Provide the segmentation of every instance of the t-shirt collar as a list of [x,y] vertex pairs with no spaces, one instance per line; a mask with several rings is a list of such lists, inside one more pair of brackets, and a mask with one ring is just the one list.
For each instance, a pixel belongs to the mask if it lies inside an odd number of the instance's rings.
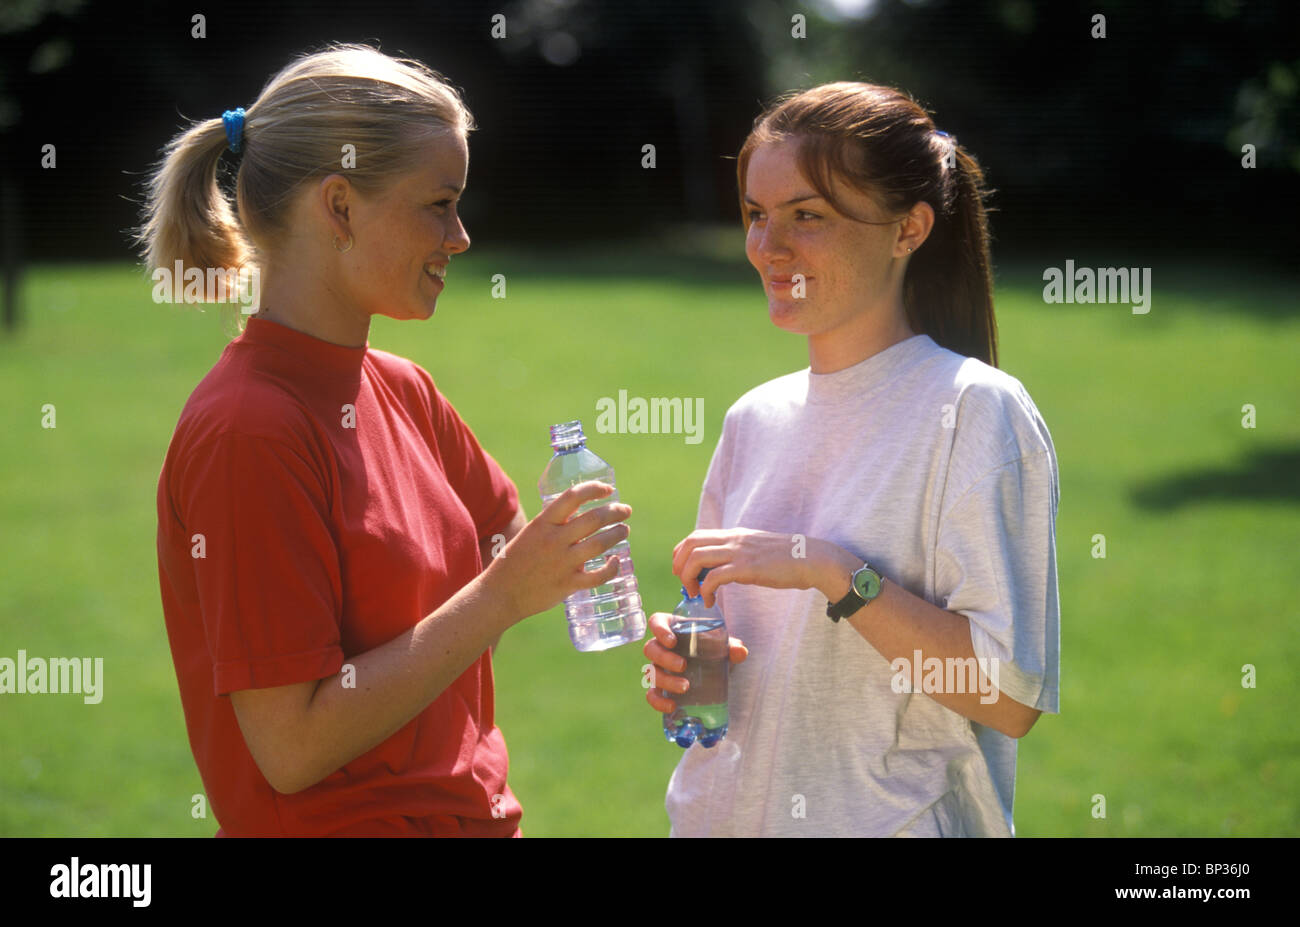
[[268,319],[251,317],[238,340],[247,344],[280,348],[297,358],[303,367],[323,375],[354,376],[359,373],[369,346],[368,338],[364,346],[352,347],[334,344]]
[[808,401],[812,403],[833,403],[849,398],[859,398],[881,387],[935,345],[929,335],[923,333],[911,336],[851,366],[831,373],[817,374],[808,369]]

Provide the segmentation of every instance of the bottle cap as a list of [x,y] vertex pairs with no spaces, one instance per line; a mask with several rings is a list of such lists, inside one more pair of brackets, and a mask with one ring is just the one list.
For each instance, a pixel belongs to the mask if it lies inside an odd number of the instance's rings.
[[[697,579],[697,584],[702,584],[705,578],[712,568],[705,567],[701,569]],[[682,586],[681,591],[684,598],[690,600],[702,600],[702,595],[690,596],[690,595],[684,586]]]

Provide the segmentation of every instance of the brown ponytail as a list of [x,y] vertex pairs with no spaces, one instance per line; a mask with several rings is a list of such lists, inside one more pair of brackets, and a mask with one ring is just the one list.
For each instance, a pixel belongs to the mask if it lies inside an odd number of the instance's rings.
[[871,84],[844,82],[823,85],[779,100],[758,117],[739,154],[737,168],[742,217],[748,226],[745,188],[749,158],[760,145],[790,137],[801,139],[798,158],[802,171],[821,196],[840,209],[832,193],[832,176],[876,197],[888,211],[901,216],[922,200],[930,204],[936,218],[929,237],[910,258],[903,284],[903,301],[911,327],[947,349],[997,367],[997,336],[992,293],[992,277],[984,175],[976,159],[951,138],[938,132],[926,111],[900,90]]

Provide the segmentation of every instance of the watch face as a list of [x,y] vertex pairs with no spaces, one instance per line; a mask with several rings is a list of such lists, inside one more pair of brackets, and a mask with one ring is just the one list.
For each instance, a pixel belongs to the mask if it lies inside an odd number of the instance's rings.
[[853,584],[856,591],[864,600],[869,601],[875,598],[880,593],[880,576],[873,569],[864,568],[853,575]]

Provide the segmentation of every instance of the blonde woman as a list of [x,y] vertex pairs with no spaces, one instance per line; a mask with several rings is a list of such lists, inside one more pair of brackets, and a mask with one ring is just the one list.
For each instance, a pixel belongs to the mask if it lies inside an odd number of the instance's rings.
[[[738,179],[747,255],[762,279],[771,324],[807,339],[810,367],[755,387],[732,406],[703,486],[696,531],[677,545],[672,566],[688,590],[719,601],[734,642],[728,739],[714,749],[693,746],[681,757],[665,802],[676,836],[1011,836],[1017,744],[1042,713],[1058,711],[1059,615],[1054,533],[1059,491],[1056,456],[1048,428],[1021,382],[999,370],[983,175],[977,161],[903,92],[847,81],[792,94],[761,114],[739,153]],[[686,684],[665,615],[656,614],[644,652],[660,669],[648,704],[669,713]]]
[[[471,116],[455,90],[426,66],[363,46],[337,46],[296,59],[271,79],[250,107],[195,124],[171,141],[151,181],[141,239],[149,267],[256,268],[261,276],[261,305],[185,403],[157,485],[158,553],[162,602],[192,751],[222,835],[519,835],[521,808],[507,785],[507,749],[495,722],[491,648],[509,626],[616,575],[617,559],[590,573],[581,565],[626,538],[629,506],[614,504],[571,518],[580,505],[611,490],[591,482],[569,490],[527,523],[515,487],[419,365],[368,344],[371,316],[423,321],[433,315],[451,262],[471,244],[457,211],[466,184]],[[217,163],[227,149],[239,159],[234,209],[215,184]]]

